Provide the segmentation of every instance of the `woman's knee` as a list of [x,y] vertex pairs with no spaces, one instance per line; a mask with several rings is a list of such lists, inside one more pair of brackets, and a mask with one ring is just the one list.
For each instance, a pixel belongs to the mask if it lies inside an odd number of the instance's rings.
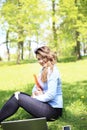
[[18,100],[19,100],[19,96],[20,92],[18,91],[14,93],[14,97]]

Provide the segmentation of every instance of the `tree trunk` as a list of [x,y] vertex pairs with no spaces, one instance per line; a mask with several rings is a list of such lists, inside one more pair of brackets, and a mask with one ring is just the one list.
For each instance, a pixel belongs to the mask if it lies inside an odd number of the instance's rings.
[[53,35],[54,42],[54,46],[57,47],[57,35],[56,30],[57,32],[56,28],[56,24],[54,20],[55,16],[55,11],[56,13],[55,8],[55,0],[52,0],[52,15],[53,19],[52,23]]
[[8,41],[9,29],[6,33],[6,42],[7,54],[7,58],[9,62],[10,60],[10,53],[8,43]]
[[31,59],[31,41],[29,39],[29,59]]
[[[77,32],[76,30],[76,49],[77,59],[81,59],[80,48],[80,41],[78,40],[79,34],[78,30]],[[75,0],[75,4],[77,7],[77,0]],[[78,17],[77,18],[78,20]]]
[[17,64],[20,64],[20,42],[18,42],[18,46],[17,55]]
[[24,58],[24,42],[22,41],[20,42],[21,48],[21,60],[25,59]]
[[80,59],[81,59],[80,48],[80,41],[78,40],[79,34],[80,33],[76,31],[76,47],[77,45],[76,50],[77,58]]

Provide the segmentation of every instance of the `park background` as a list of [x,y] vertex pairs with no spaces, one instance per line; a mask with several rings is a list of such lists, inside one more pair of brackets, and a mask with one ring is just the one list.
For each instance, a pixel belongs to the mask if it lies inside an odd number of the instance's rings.
[[[87,30],[87,0],[30,0],[32,1],[26,0],[0,0],[0,109],[4,103],[10,96],[12,94],[16,91],[22,91],[30,93],[34,84],[33,73],[39,74],[38,73],[40,67],[37,62],[37,61],[33,52],[35,48],[38,44],[47,44],[57,55],[57,64],[61,74],[64,100],[64,104],[63,115],[60,119],[53,122],[48,122],[49,130],[61,130],[63,125],[71,125],[71,130],[86,130],[87,128],[87,91],[86,93],[87,87]],[[32,117],[21,109],[18,113],[8,119],[10,120],[30,118]]]

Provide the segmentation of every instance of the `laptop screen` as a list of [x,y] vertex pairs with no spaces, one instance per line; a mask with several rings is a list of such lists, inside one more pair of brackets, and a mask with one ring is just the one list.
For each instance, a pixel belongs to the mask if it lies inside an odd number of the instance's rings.
[[39,118],[29,119],[23,120],[9,121],[1,122],[1,123],[3,130],[49,130],[47,128],[47,124],[46,119],[44,116],[43,118]]

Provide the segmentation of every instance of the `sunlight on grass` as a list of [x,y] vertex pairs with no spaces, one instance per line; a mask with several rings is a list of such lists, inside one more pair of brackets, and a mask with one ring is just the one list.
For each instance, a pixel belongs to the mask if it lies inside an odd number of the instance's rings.
[[[66,107],[66,110],[69,110],[73,115],[78,116],[82,116],[83,113],[86,113],[86,108],[85,104],[80,100],[78,100],[72,103],[71,104],[70,106]],[[77,106],[79,107],[76,107]]]
[[11,90],[13,90],[16,89],[14,90],[25,89],[22,87],[28,85],[26,84],[34,83],[33,74],[34,73],[38,73],[39,67],[39,65],[37,64],[25,64],[21,65],[17,65],[9,66],[5,66],[0,68],[0,89],[3,90],[7,90],[5,89]]
[[62,64],[58,63],[59,69],[61,73],[62,80],[66,82],[73,82],[87,80],[87,60],[82,60],[84,61],[79,61],[67,63],[60,63]]

